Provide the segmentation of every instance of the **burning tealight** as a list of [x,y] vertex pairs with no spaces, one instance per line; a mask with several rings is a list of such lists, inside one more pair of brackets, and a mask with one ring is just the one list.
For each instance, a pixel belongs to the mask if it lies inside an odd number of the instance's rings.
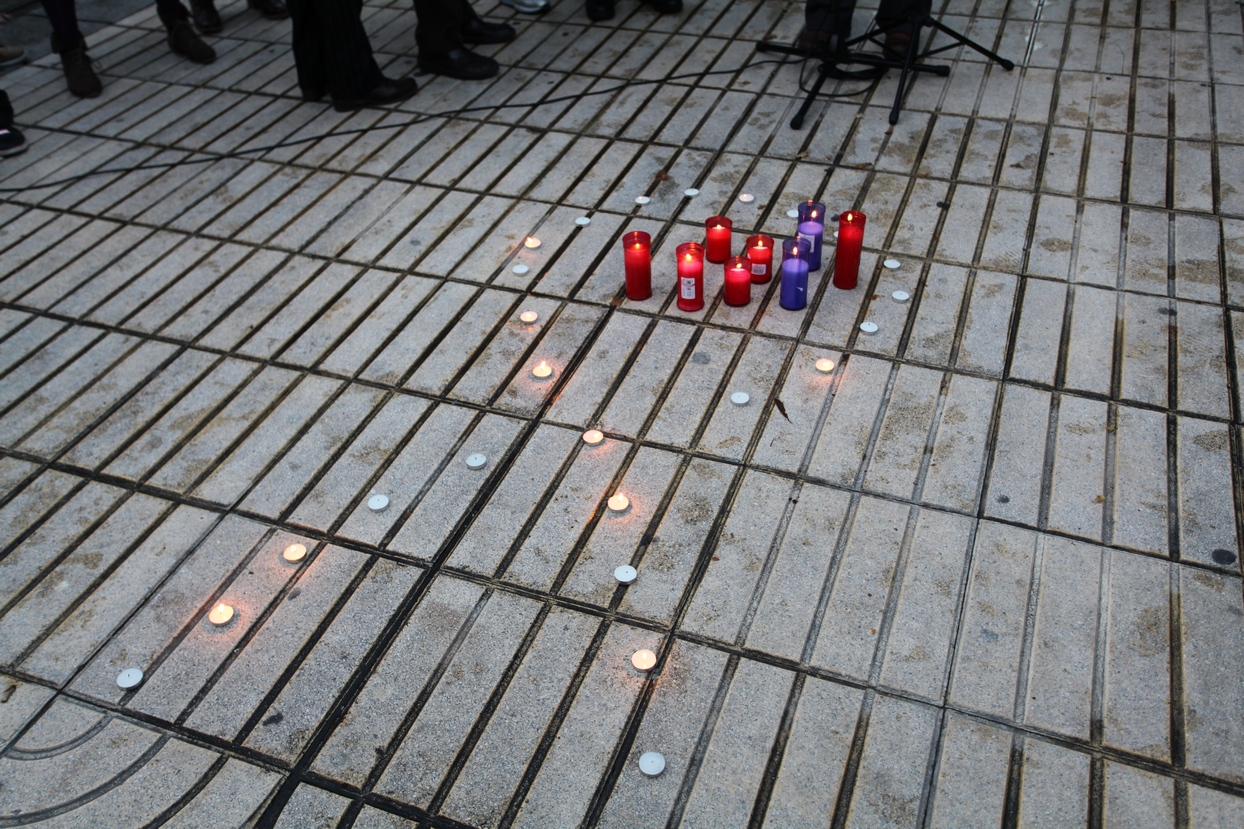
[[754,201],[754,195],[746,193],[739,195],[739,201],[743,203],[750,203]]
[[382,494],[371,495],[367,503],[368,508],[375,512],[380,512],[386,509],[389,504],[389,498]]
[[622,584],[629,584],[634,582],[637,577],[637,572],[636,568],[630,565],[623,565],[618,567],[614,571],[614,576],[617,581]]
[[639,768],[644,775],[650,777],[655,777],[660,775],[664,771],[666,763],[663,755],[658,752],[650,751],[641,755],[638,762]]
[[642,649],[633,653],[631,659],[631,663],[636,670],[643,672],[649,671],[656,665],[656,656],[653,651],[646,649]]
[[650,198],[642,195],[635,198],[635,203],[641,205],[645,205],[650,202]]
[[302,543],[295,543],[286,547],[282,554],[285,561],[292,562],[297,562],[302,560],[306,556],[307,548]]
[[537,312],[532,310],[527,310],[520,313],[519,318],[521,322],[529,324],[536,322],[538,320],[539,316]]
[[898,269],[901,265],[900,261],[892,258],[887,258],[883,263],[884,267],[888,269]]
[[532,236],[528,236],[524,242],[524,246],[529,249],[535,249],[540,247],[541,243],[537,237]]
[[899,290],[892,292],[891,296],[893,300],[899,303],[906,303],[910,298],[910,294],[907,292]]
[[208,613],[208,619],[213,625],[220,626],[227,624],[235,615],[235,609],[230,605],[223,603],[219,603]]
[[591,429],[584,432],[582,436],[583,441],[588,444],[593,446],[601,443],[604,438],[603,432],[595,429]]
[[608,507],[611,511],[618,512],[624,511],[631,505],[628,497],[621,493],[617,493],[608,499]]
[[591,221],[590,217],[584,216],[576,219],[575,223],[580,226],[586,226],[590,225]]
[[835,367],[835,362],[828,358],[819,358],[815,363],[816,370],[823,373],[828,373],[833,371]]
[[137,686],[142,682],[144,676],[142,670],[137,668],[127,668],[117,676],[116,681],[118,687],[128,690]]
[[532,376],[541,380],[549,378],[553,373],[553,369],[547,362],[542,360],[541,362],[534,367],[531,371]]
[[860,324],[860,330],[866,334],[874,334],[880,329],[876,323],[866,321]]
[[699,195],[700,191],[695,188],[689,188],[684,191],[684,195],[688,197],[694,197]]

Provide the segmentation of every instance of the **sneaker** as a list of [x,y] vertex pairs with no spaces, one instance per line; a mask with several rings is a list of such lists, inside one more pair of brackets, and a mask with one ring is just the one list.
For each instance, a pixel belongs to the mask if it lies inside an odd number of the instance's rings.
[[26,49],[14,46],[0,46],[0,67],[5,67],[15,65],[23,62],[26,58]]
[[547,11],[551,8],[551,3],[547,0],[499,0],[504,5],[510,6],[520,13],[531,14],[541,14]]
[[14,127],[0,128],[0,156],[6,157],[16,155],[24,152],[27,148],[26,141],[22,133]]
[[68,46],[62,43],[53,34],[52,43],[53,51],[60,55],[62,66],[70,93],[81,98],[97,98],[102,92],[102,85],[93,68],[91,60],[87,54],[85,40],[81,39],[76,45]]
[[216,54],[213,48],[205,43],[194,30],[189,20],[182,20],[170,21],[167,25],[169,48],[175,53],[183,56],[193,62],[201,64],[209,64],[215,61]]

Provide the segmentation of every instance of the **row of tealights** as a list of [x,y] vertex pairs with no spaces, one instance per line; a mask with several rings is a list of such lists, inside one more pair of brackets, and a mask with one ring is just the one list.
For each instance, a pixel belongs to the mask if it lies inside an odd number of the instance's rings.
[[[723,300],[729,306],[745,306],[751,302],[751,285],[768,283],[773,275],[774,238],[758,233],[747,238],[743,255],[732,255],[732,221],[726,216],[713,216],[705,221],[705,243],[685,242],[676,247],[677,283],[677,307],[684,312],[699,311],[704,305],[704,261],[724,265]],[[807,306],[808,272],[821,269],[826,212],[824,204],[809,199],[787,214],[797,219],[796,234],[782,243],[779,304],[785,309],[798,310]],[[849,209],[838,217],[837,246],[833,283],[838,289],[849,290],[857,286],[866,214]],[[623,237],[626,295],[631,301],[642,301],[652,296],[651,255],[651,236],[644,231],[628,231]]]

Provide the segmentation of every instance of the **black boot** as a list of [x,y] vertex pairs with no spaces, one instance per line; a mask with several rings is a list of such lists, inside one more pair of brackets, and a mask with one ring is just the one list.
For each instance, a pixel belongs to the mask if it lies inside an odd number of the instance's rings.
[[586,5],[587,16],[594,21],[603,21],[612,19],[615,15],[615,7],[614,0],[587,0]]
[[271,20],[277,20],[284,19],[289,17],[289,12],[285,4],[282,0],[247,0],[248,7],[258,12],[265,18]]
[[87,54],[85,40],[81,38],[76,44],[65,44],[53,33],[52,40],[52,50],[60,56],[69,91],[77,97],[86,98],[98,97],[102,91],[102,84],[93,69],[90,58]]
[[223,24],[219,14],[211,0],[190,0],[191,14],[194,25],[201,34],[213,34],[221,32],[223,28]]
[[210,64],[216,60],[216,52],[198,36],[190,22],[189,13],[182,7],[180,16],[165,13],[161,8],[159,12],[159,16],[168,33],[168,40],[170,48],[173,52],[199,64]]

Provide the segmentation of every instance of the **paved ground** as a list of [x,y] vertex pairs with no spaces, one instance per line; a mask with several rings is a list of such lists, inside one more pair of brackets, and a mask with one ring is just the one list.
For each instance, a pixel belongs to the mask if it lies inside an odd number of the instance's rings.
[[[169,56],[149,8],[91,36],[107,90],[94,102],[68,97],[53,58],[2,76],[33,142],[28,154],[0,165],[0,187],[46,184],[97,169],[188,162],[16,192],[0,209],[0,826],[334,826],[1244,826],[1244,614],[1238,557],[1244,496],[1240,394],[1244,347],[1244,31],[1237,2],[949,2],[945,18],[1017,60],[1015,73],[952,52],[950,78],[921,77],[896,129],[885,122],[894,81],[814,110],[809,129],[789,131],[800,68],[758,61],[749,39],[793,37],[801,8],[788,0],[708,0],[680,17],[660,17],[623,0],[613,25],[589,25],[579,4],[563,1],[495,54],[508,69],[492,84],[431,79],[402,111],[343,115],[297,100],[286,23],[271,24],[231,2],[217,64],[199,69]],[[716,271],[705,311],[684,315],[672,303],[672,248],[724,209],[738,231],[791,232],[787,210],[810,195],[869,214],[861,288],[845,293],[815,274],[807,311],[783,311],[770,284],[744,309],[721,305]],[[631,303],[621,295],[620,233],[633,227],[654,232],[659,296]],[[373,40],[393,74],[411,68],[413,13],[396,0],[366,4]],[[641,646],[657,652],[657,670],[643,676],[628,661]],[[665,773],[645,778],[636,759],[662,751]],[[237,612],[219,628],[206,615],[221,602]],[[146,673],[136,689],[117,687],[126,668]],[[639,579],[622,587],[611,573],[629,562]],[[617,490],[632,501],[622,514],[604,508]],[[281,556],[295,542],[309,551],[297,564]],[[470,103],[469,115],[417,119]]]

